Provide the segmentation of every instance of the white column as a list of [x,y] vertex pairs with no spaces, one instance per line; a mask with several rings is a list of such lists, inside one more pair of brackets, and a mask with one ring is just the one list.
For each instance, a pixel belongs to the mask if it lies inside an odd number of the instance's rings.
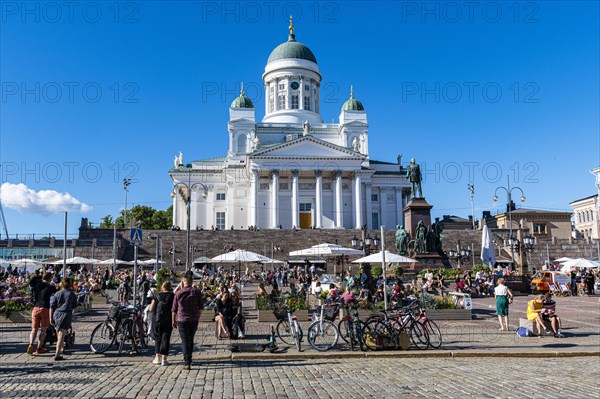
[[178,221],[178,214],[179,210],[178,203],[178,194],[173,197],[173,206],[172,225],[175,226],[176,226]]
[[372,223],[372,215],[373,211],[372,206],[372,200],[371,196],[372,192],[372,186],[371,182],[366,182],[365,184],[366,200],[366,211],[367,215],[366,216],[367,228],[369,229],[373,229],[374,227]]
[[316,92],[313,91],[317,88],[315,81],[311,79],[310,84],[310,89],[311,107],[311,111],[313,112],[317,112],[316,109],[315,103],[316,99]]
[[299,213],[298,182],[298,174],[299,174],[298,170],[292,170],[292,196],[291,200],[292,222],[292,226],[298,228],[299,228]]
[[197,206],[199,205],[198,200],[198,192],[194,190],[194,191],[191,192],[190,213],[190,229],[193,230],[196,228],[197,220]]
[[279,183],[278,179],[279,171],[274,169],[272,172],[272,177],[271,200],[271,228],[275,229],[279,227],[279,222],[278,189]]
[[226,207],[225,214],[225,229],[229,229],[233,225],[235,229],[240,227],[235,225],[233,218],[233,196],[234,194],[233,185],[230,186],[228,181],[226,188],[226,199],[225,203]]
[[302,76],[300,79],[299,98],[299,109],[302,110],[304,109],[304,79]]
[[250,203],[249,216],[250,214],[249,223],[250,226],[257,226],[257,214],[258,202],[257,197],[258,193],[257,193],[259,182],[258,171],[254,169],[251,171],[251,175]]
[[290,108],[291,110],[291,89],[290,84],[291,80],[291,76],[287,76],[286,83],[286,95],[285,108],[289,110]]
[[362,226],[362,195],[361,189],[362,187],[361,177],[359,173],[356,173],[354,179],[354,183],[355,205],[355,228],[359,230]]
[[205,229],[210,229],[211,226],[215,224],[214,217],[215,216],[213,212],[214,210],[213,206],[214,204],[214,192],[211,191],[215,188],[211,185],[212,186],[207,186],[207,197],[204,201],[205,207],[205,220],[203,225]]
[[279,109],[279,78],[277,78],[276,77],[275,82],[274,97],[275,95],[274,102],[274,111],[278,111]]
[[403,203],[403,199],[402,188],[397,188],[395,189],[396,197],[396,207],[397,211],[396,224],[399,225],[404,225]]
[[335,175],[336,176],[335,187],[335,212],[336,228],[343,228],[343,212],[342,199],[343,201],[342,194],[342,175],[341,171],[337,171]]
[[269,101],[270,89],[270,85],[271,84],[267,83],[265,85],[265,114],[267,114],[270,112],[269,107]]
[[322,171],[319,170],[315,171],[316,193],[316,198],[315,205],[316,210],[315,217],[315,222],[314,226],[318,229],[322,228],[322,175]]
[[387,188],[381,187],[380,188],[380,225],[386,225],[387,201]]

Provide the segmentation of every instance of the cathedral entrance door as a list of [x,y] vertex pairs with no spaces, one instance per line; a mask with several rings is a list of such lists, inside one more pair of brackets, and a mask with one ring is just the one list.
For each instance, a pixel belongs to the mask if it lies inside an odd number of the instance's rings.
[[308,203],[300,203],[299,205],[300,226],[298,226],[302,229],[310,229],[312,226],[312,214],[311,209],[312,207],[310,202]]
[[303,229],[310,229],[312,226],[312,213],[310,212],[300,212],[300,228]]

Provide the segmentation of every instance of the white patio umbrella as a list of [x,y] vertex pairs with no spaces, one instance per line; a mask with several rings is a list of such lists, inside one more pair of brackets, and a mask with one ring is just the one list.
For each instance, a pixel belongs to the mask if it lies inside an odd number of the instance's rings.
[[289,256],[330,256],[353,255],[362,255],[364,251],[351,248],[342,247],[341,245],[326,243],[322,244],[319,244],[306,249],[289,252]]
[[493,268],[496,262],[496,257],[494,243],[493,238],[491,234],[487,225],[484,225],[482,232],[482,239],[481,258],[484,264],[489,266]]
[[254,252],[242,249],[238,249],[215,257],[211,259],[211,263],[238,263],[238,272],[241,276],[241,263],[250,263],[255,262],[260,263],[273,261],[272,259]]
[[[417,262],[417,260],[403,256],[392,253],[386,250],[385,253],[385,264],[396,263],[410,263]],[[352,263],[382,263],[384,258],[383,251],[381,251],[370,255],[353,261]]]
[[580,268],[598,268],[600,267],[600,263],[592,261],[583,258],[579,258],[577,259],[573,259],[569,261],[563,262],[563,267]]
[[131,262],[126,261],[118,259],[114,260],[115,259],[108,259],[98,262],[98,264],[103,265],[124,264],[131,264]]
[[39,262],[33,259],[28,258],[24,258],[18,260],[10,261],[11,264],[18,267],[24,267],[27,272],[31,272],[36,270],[38,269],[42,266],[41,262]]
[[556,262],[560,263],[565,262],[572,260],[573,260],[573,258],[567,257],[563,257],[556,259],[552,262]]
[[7,267],[11,264],[2,258],[0,258],[0,267]]
[[[66,258],[66,264],[91,264],[98,263],[98,260],[94,259],[87,258],[81,257],[74,257],[70,258]],[[58,264],[62,263],[62,260],[56,262],[60,263]]]

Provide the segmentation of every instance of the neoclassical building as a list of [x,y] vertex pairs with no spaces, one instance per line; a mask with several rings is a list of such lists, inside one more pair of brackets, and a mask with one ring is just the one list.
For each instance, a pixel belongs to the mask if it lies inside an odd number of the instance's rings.
[[257,123],[254,104],[242,91],[230,105],[228,127],[229,145],[226,156],[199,160],[184,164],[181,154],[175,158],[174,166],[169,172],[173,182],[173,224],[185,229],[189,205],[191,228],[247,229],[250,225],[260,228],[359,228],[365,225],[369,228],[378,228],[382,224],[391,229],[404,222],[402,210],[410,195],[410,186],[400,165],[400,159],[394,163],[372,160],[369,155],[369,128],[366,112],[361,102],[355,98],[351,87],[350,97],[341,107],[338,123],[324,123],[320,113],[320,84],[322,77],[315,55],[307,46],[296,41],[291,22],[288,40],[275,48],[270,54],[262,77],[265,91],[265,116]]

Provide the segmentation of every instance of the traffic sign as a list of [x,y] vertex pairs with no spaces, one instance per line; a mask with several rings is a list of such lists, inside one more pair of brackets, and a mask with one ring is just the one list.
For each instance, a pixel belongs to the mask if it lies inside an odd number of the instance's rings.
[[138,228],[131,228],[130,231],[130,241],[135,245],[140,245],[142,242],[142,229]]

